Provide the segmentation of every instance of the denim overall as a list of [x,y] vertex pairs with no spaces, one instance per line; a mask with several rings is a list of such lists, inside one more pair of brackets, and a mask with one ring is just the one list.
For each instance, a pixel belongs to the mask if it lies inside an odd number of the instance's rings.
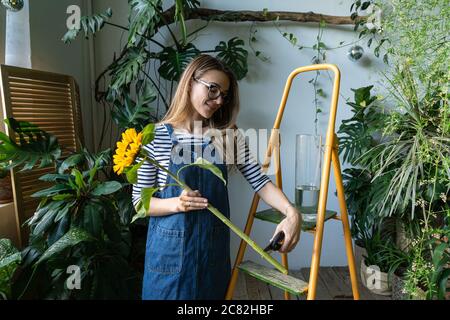
[[[175,300],[209,299],[213,300],[224,299],[226,290],[231,273],[230,256],[230,229],[207,209],[203,209],[150,218],[146,247],[145,267],[143,282],[142,298],[154,300],[166,299]],[[220,179],[208,170],[193,165],[180,172],[180,179],[186,183],[192,190],[199,190],[202,197],[207,198],[208,202],[229,218],[229,205],[227,188]],[[226,164],[217,163],[214,145],[209,139],[200,146],[189,145],[191,152],[190,159],[193,163],[198,156],[202,156],[209,161],[214,163],[221,171],[225,180],[228,181]],[[181,156],[181,144],[177,139],[170,124],[165,124],[172,141],[172,150],[168,171],[175,173],[187,163],[173,162],[174,153]],[[154,194],[159,198],[169,198],[179,196],[183,189],[177,186],[169,186]],[[167,184],[176,183],[171,176],[167,175]]]

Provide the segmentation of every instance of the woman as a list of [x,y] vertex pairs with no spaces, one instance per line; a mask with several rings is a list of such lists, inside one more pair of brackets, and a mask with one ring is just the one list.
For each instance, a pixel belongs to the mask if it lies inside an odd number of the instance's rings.
[[[220,169],[226,181],[231,166],[222,158],[230,154],[230,148],[225,147],[207,134],[212,129],[236,132],[235,140],[238,145],[233,160],[236,161],[236,156],[243,156],[246,161],[233,164],[244,176],[252,187],[267,204],[284,213],[286,217],[276,228],[274,235],[281,231],[285,233],[285,240],[279,252],[290,252],[298,242],[301,224],[301,216],[278,187],[274,185],[266,175],[262,173],[260,165],[251,157],[248,147],[243,137],[236,128],[235,123],[239,108],[238,85],[235,77],[231,71],[218,60],[208,55],[200,55],[188,65],[181,78],[171,105],[164,119],[156,125],[155,139],[144,148],[152,158],[156,160],[171,172],[179,172],[181,178],[193,191],[182,190],[177,186],[171,186],[172,178],[163,171],[148,163],[143,164],[138,172],[138,183],[133,186],[133,202],[135,207],[140,200],[140,190],[144,187],[170,185],[160,189],[152,198],[148,213],[150,217],[147,241],[142,299],[223,299],[230,277],[230,232],[227,226],[206,209],[209,202],[226,216],[230,216],[228,193],[226,185],[216,176],[209,171],[195,166],[190,166],[179,171],[188,162],[194,162],[196,158],[205,154],[211,155],[210,160]],[[201,124],[197,129],[193,134],[194,126],[197,122]]]

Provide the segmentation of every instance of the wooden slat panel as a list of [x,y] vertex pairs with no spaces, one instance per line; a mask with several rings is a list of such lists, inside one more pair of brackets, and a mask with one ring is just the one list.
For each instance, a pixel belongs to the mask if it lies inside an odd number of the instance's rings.
[[65,108],[46,107],[40,107],[38,108],[33,105],[34,106],[14,106],[14,109],[16,113],[21,112],[41,112],[60,113],[67,113],[67,110],[63,109]]
[[64,104],[70,105],[69,101],[65,99],[56,99],[44,98],[44,99],[33,97],[11,97],[11,102],[14,104],[32,103],[49,104],[61,104],[66,105]]
[[57,82],[53,81],[48,81],[41,79],[34,79],[30,77],[23,77],[9,76],[9,82],[12,86],[17,85],[38,86],[46,86],[54,89],[61,88],[67,88],[69,85],[66,83]]
[[28,88],[40,90],[47,90],[54,91],[59,93],[63,93],[70,92],[70,91],[69,87],[65,86],[53,86],[42,84],[25,84],[16,82],[12,82],[14,83],[11,83],[11,88],[15,90],[18,89],[23,89]]
[[[1,96],[3,104],[5,118],[13,117],[19,121],[27,121],[56,136],[60,144],[64,146],[62,153],[62,158],[68,156],[71,152],[80,150],[79,141],[83,142],[78,87],[72,77],[58,74],[1,65]],[[33,214],[40,200],[30,197],[34,192],[47,188],[53,184],[37,179],[44,174],[55,171],[54,168],[36,168],[28,172],[19,173],[15,169],[12,176],[17,218],[20,225]],[[22,244],[25,244],[26,229],[22,229]]]
[[47,90],[28,87],[10,87],[11,94],[12,96],[19,95],[25,95],[23,96],[30,95],[40,95],[50,97],[64,97],[68,99],[70,99],[70,92],[69,90],[63,91]]

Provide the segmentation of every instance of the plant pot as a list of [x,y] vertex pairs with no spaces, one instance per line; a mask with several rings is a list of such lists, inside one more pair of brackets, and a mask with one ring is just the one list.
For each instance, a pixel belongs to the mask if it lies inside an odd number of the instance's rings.
[[426,294],[421,288],[417,288],[418,296],[414,297],[412,297],[404,290],[405,286],[405,278],[398,275],[394,273],[391,278],[392,282],[392,300],[426,300]]
[[391,282],[387,273],[379,271],[379,268],[376,266],[367,266],[364,259],[362,259],[360,267],[361,279],[363,285],[372,292],[379,295],[388,296],[392,294]]
[[413,240],[410,235],[406,232],[405,224],[401,219],[397,219],[396,222],[396,246],[402,250],[402,251],[406,251],[408,247],[410,247],[411,244]]
[[9,173],[6,177],[2,178],[0,178],[0,204],[3,204],[13,202],[13,194],[10,176]]
[[399,276],[394,273],[393,275],[392,273],[392,300],[409,300],[409,298],[408,294],[404,291],[405,283],[405,282],[404,278]]
[[367,252],[365,248],[357,244],[359,243],[355,242],[354,248],[355,264],[357,272],[357,277],[361,279],[361,268],[359,268],[357,267],[362,265],[361,264],[364,255],[367,255]]

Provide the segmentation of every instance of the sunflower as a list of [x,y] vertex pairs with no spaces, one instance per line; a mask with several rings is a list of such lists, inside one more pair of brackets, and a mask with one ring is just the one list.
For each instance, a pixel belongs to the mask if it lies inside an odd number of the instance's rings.
[[115,155],[113,157],[113,164],[114,162],[113,170],[119,175],[123,173],[124,169],[132,165],[138,153],[139,153],[142,142],[142,134],[140,131],[139,135],[134,128],[131,128],[122,133],[122,140],[117,142],[117,146]]

